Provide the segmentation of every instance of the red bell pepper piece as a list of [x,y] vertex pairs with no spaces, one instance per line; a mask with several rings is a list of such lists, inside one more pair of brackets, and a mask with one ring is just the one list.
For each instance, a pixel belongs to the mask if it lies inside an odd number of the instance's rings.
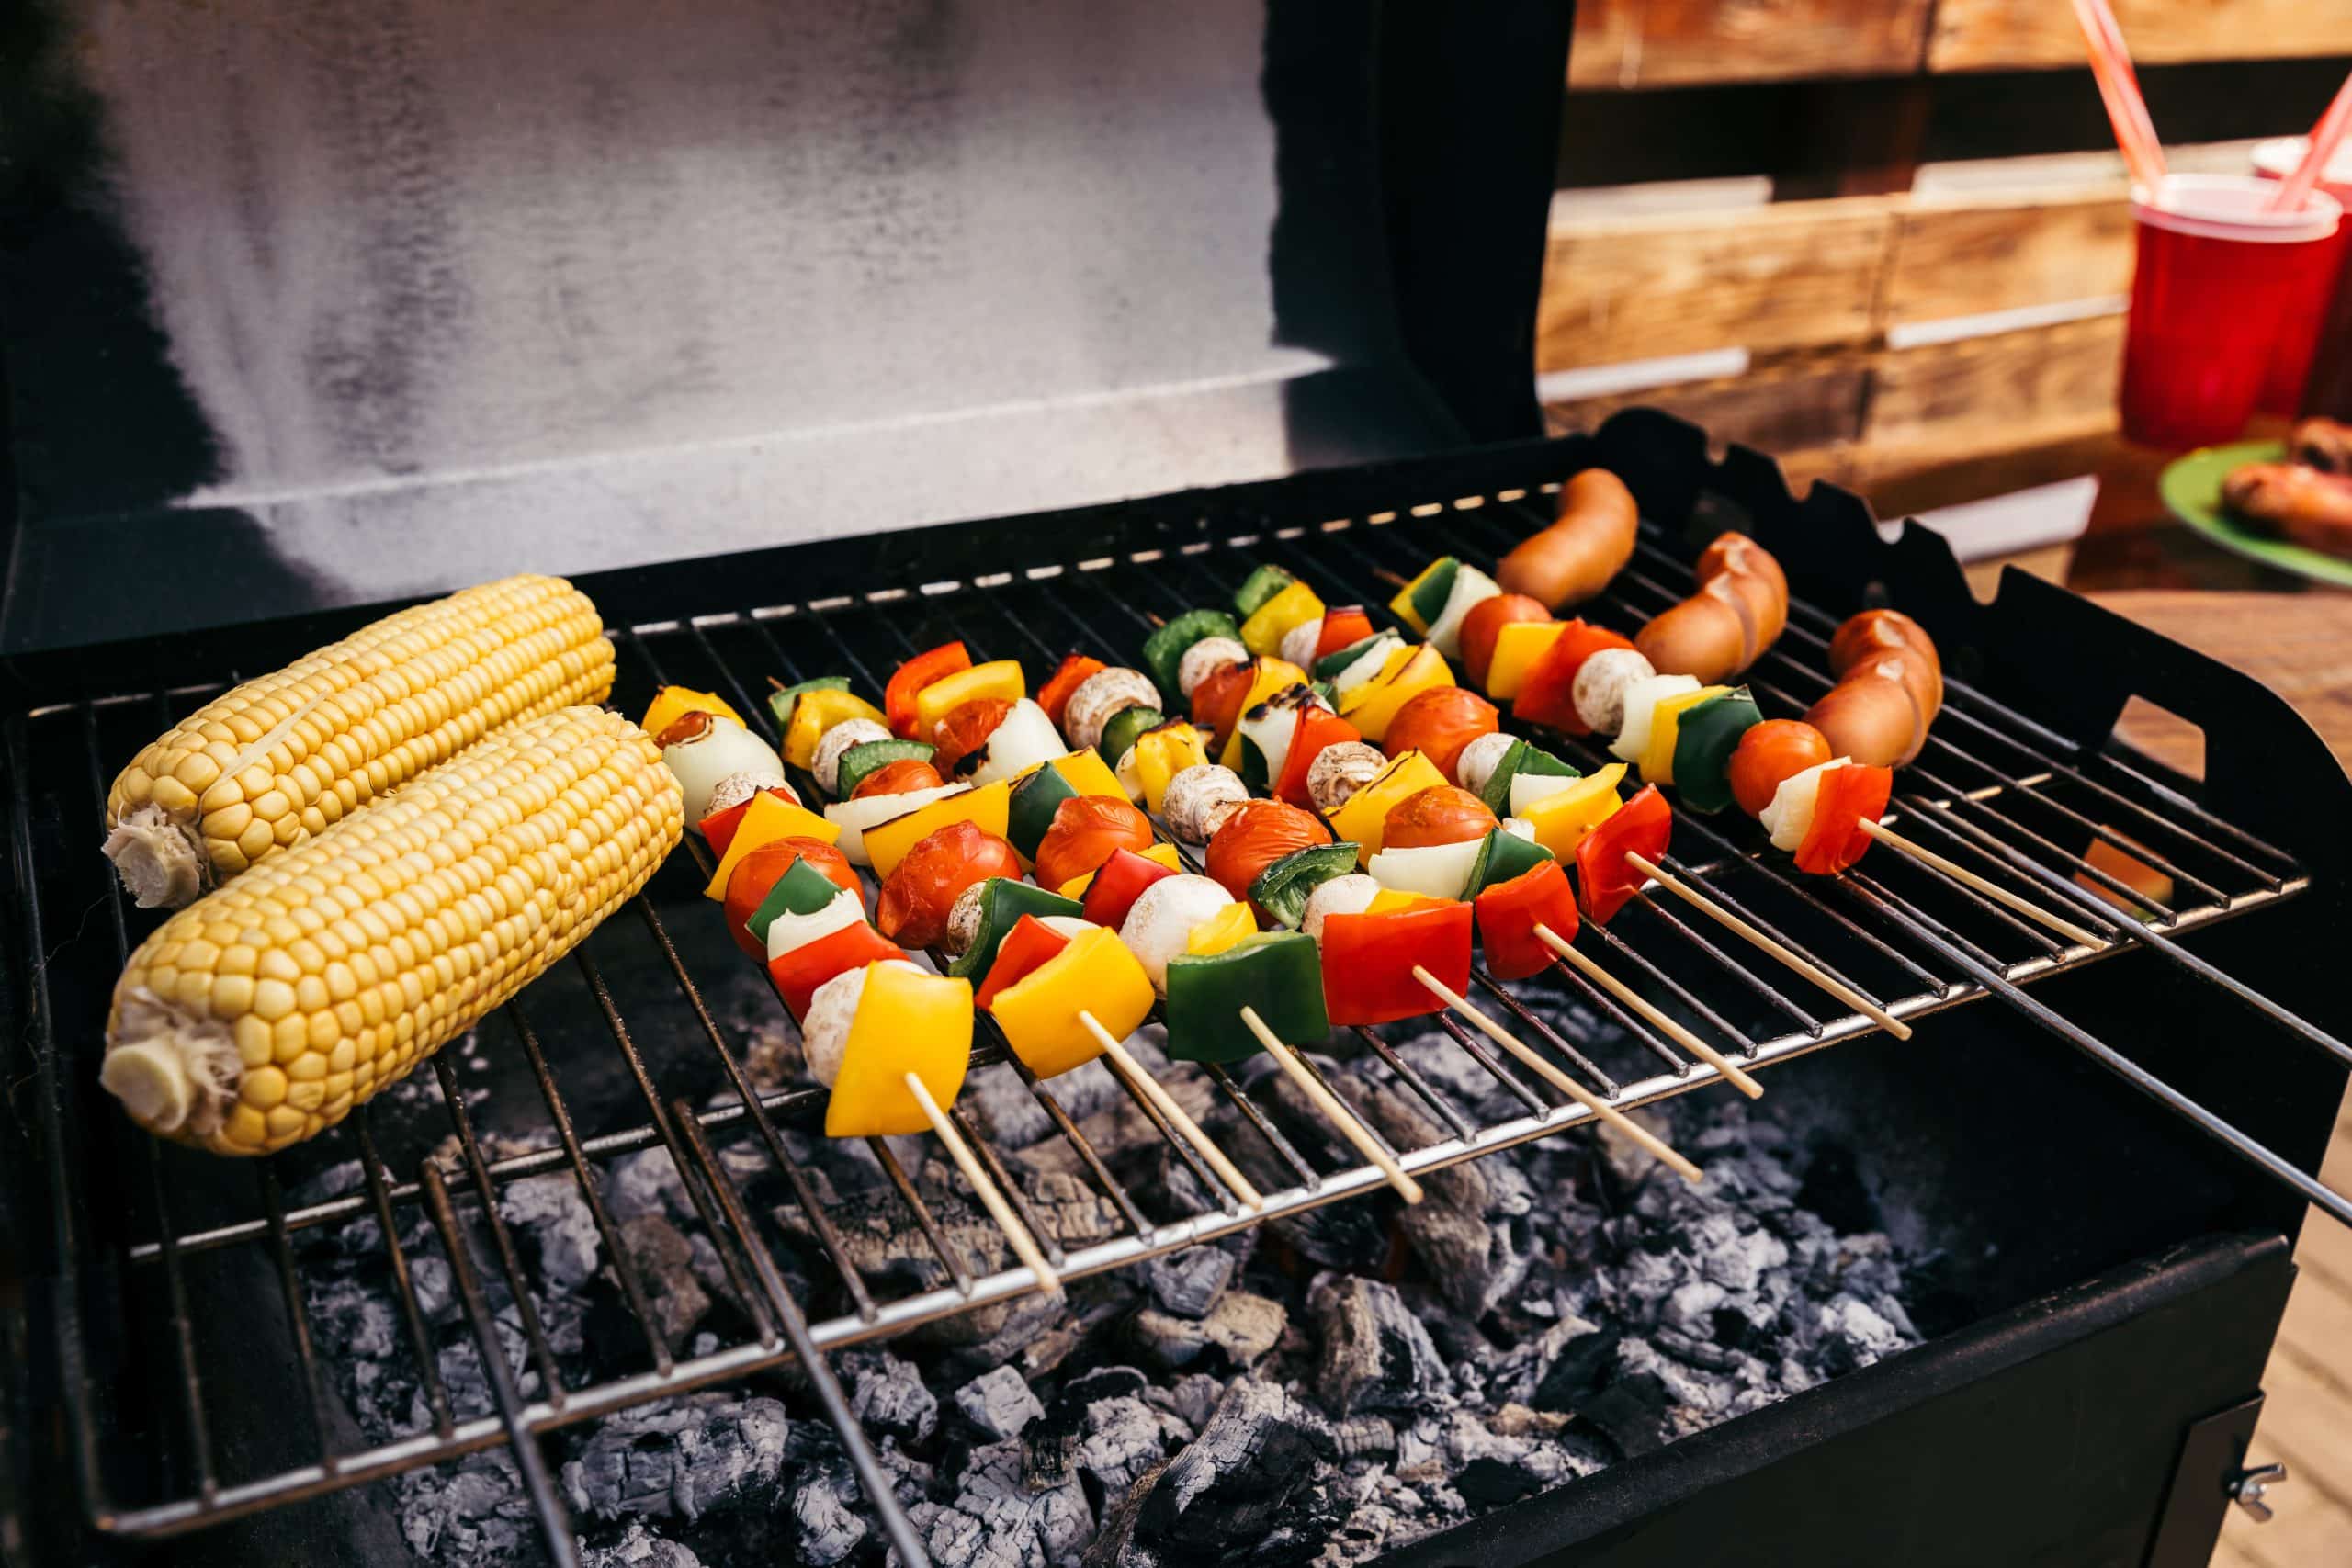
[[1512,705],[1513,717],[1577,736],[1589,735],[1590,728],[1578,716],[1572,698],[1575,678],[1586,660],[1605,649],[1631,649],[1634,644],[1619,633],[1588,624],[1580,618],[1569,621],[1525,678]]
[[1068,946],[1070,939],[1046,926],[1034,916],[1023,914],[1001,942],[988,974],[975,998],[975,1007],[987,1010],[997,995],[1046,963]]
[[1545,860],[1526,874],[1480,891],[1475,899],[1476,919],[1488,970],[1498,979],[1512,980],[1541,973],[1553,962],[1554,951],[1534,933],[1538,924],[1546,927],[1563,942],[1572,942],[1578,929],[1578,914],[1572,885],[1557,860]]
[[1311,811],[1315,805],[1307,787],[1308,772],[1316,756],[1333,744],[1362,740],[1361,732],[1346,720],[1318,705],[1309,704],[1302,708],[1281,777],[1272,791],[1278,799]]
[[964,644],[959,639],[919,653],[899,667],[888,681],[885,694],[885,713],[891,730],[901,738],[914,739],[916,729],[916,697],[924,687],[946,676],[971,668],[972,660]]
[[1457,900],[1430,900],[1404,909],[1328,917],[1324,921],[1321,959],[1327,1011],[1334,1025],[1374,1024],[1442,1011],[1446,1004],[1412,975],[1418,964],[1458,994],[1465,994],[1469,984],[1473,927],[1473,906]]
[[1666,854],[1670,840],[1672,818],[1670,808],[1655,785],[1646,785],[1578,842],[1575,851],[1586,916],[1597,924],[1606,923],[1646,880],[1646,874],[1633,868],[1626,860],[1627,852],[1636,852],[1655,865]]
[[1849,764],[1821,773],[1812,822],[1794,856],[1799,870],[1813,874],[1835,874],[1858,863],[1872,840],[1859,824],[1863,820],[1876,821],[1883,816],[1891,795],[1892,772],[1888,768]]
[[838,975],[876,961],[909,958],[908,953],[881,935],[870,923],[863,921],[844,927],[768,961],[769,976],[797,1021],[804,1017],[815,990]]
[[1036,700],[1057,729],[1061,728],[1064,714],[1069,698],[1085,681],[1106,668],[1102,660],[1081,654],[1069,654],[1037,693]]
[[1318,660],[1371,636],[1374,628],[1368,615],[1360,606],[1350,605],[1328,609],[1321,624],[1314,659]]
[[1086,920],[1117,931],[1140,894],[1156,881],[1177,874],[1172,870],[1133,851],[1122,847],[1102,863],[1088,886],[1082,899],[1081,915]]

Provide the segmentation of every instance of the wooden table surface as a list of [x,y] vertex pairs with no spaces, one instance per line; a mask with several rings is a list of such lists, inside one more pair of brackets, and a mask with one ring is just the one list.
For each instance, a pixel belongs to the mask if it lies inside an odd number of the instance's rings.
[[[2285,1461],[2291,1480],[2272,1494],[2277,1517],[2266,1524],[2233,1508],[2213,1561],[2218,1568],[2312,1568],[2352,1563],[2352,1233],[2313,1210],[2296,1253],[2301,1272],[2264,1382],[2267,1398],[2252,1449],[2252,1462]],[[2339,759],[2352,767],[2352,592],[2322,590],[2286,593],[2156,589],[2091,592],[2094,600],[2252,673],[2288,698],[2321,733]],[[2196,738],[2159,720],[2124,726],[2126,736],[2177,764],[2193,760]],[[2352,1101],[2346,1101],[2322,1178],[2340,1190],[2352,1190]],[[2147,528],[2139,560],[2167,559],[2162,531]]]

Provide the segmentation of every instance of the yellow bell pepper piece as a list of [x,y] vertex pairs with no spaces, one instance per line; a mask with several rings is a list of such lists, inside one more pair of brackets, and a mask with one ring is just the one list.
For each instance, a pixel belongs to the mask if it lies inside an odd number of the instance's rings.
[[852,718],[865,718],[887,724],[885,714],[872,704],[846,691],[820,688],[802,693],[794,704],[781,750],[786,763],[804,771],[812,768],[818,745],[823,735],[836,725]]
[[1253,661],[1256,671],[1250,686],[1238,711],[1233,729],[1219,757],[1222,765],[1238,771],[1240,760],[1241,728],[1238,719],[1262,702],[1291,686],[1307,684],[1307,675],[1297,666],[1278,658],[1261,658]]
[[765,792],[753,797],[705,891],[707,897],[722,901],[733,870],[752,851],[783,837],[809,837],[830,844],[836,842],[842,830],[838,823]]
[[1570,787],[1530,804],[1521,815],[1531,826],[1537,842],[1564,863],[1571,861],[1580,839],[1619,809],[1623,803],[1617,792],[1627,770],[1626,763],[1615,762],[1573,783]]
[[943,1111],[954,1103],[968,1067],[973,1027],[972,987],[967,979],[922,973],[885,961],[867,965],[864,989],[827,1107],[825,1131],[831,1137],[914,1134],[930,1130],[931,1122],[905,1081],[909,1073],[917,1076]]
[[1379,745],[1391,720],[1406,702],[1422,691],[1456,684],[1449,663],[1430,646],[1424,644],[1411,649],[1408,660],[1391,675],[1374,684],[1346,716],[1368,742]]
[[1369,914],[1386,913],[1411,908],[1424,903],[1447,902],[1430,896],[1404,890],[1383,888],[1363,911]]
[[1218,913],[1194,926],[1188,935],[1186,952],[1193,956],[1210,956],[1231,948],[1258,931],[1255,918],[1247,903],[1238,901],[1221,908]]
[[1006,835],[1011,782],[1000,780],[983,786],[937,799],[866,830],[862,837],[866,852],[877,878],[887,879],[901,860],[923,838],[954,821],[969,820],[1000,839]]
[[1443,786],[1450,783],[1424,754],[1416,749],[1391,761],[1384,770],[1358,790],[1329,818],[1337,840],[1358,844],[1360,863],[1364,863],[1383,848],[1385,818],[1392,807],[1422,789]]
[[1140,963],[1111,930],[1096,927],[1081,932],[1053,958],[996,996],[989,1009],[1016,1055],[1036,1077],[1051,1078],[1102,1054],[1101,1044],[1078,1016],[1088,1012],[1114,1040],[1123,1040],[1143,1022],[1155,1000],[1149,978]]
[[919,739],[931,739],[938,722],[965,702],[995,697],[1012,703],[1026,695],[1025,679],[1018,660],[1004,660],[977,665],[944,677],[922,688],[915,697],[916,735]]
[[1387,606],[1418,636],[1426,636],[1429,628],[1413,604],[1415,593],[1429,576],[1453,558],[1440,557],[1427,567],[1392,598]]
[[1252,654],[1264,659],[1277,654],[1285,635],[1308,621],[1319,621],[1325,614],[1326,604],[1303,582],[1294,581],[1272,597],[1240,625],[1239,638]]
[[1486,685],[1487,695],[1499,703],[1515,697],[1522,687],[1527,675],[1566,628],[1565,621],[1508,623],[1499,629],[1489,663]]
[[[1179,852],[1174,845],[1165,842],[1157,842],[1148,849],[1139,852],[1142,858],[1180,873],[1184,869]],[[1096,874],[1092,870],[1069,881],[1055,890],[1062,897],[1081,898]]]
[[1096,750],[1090,748],[1050,760],[1046,765],[1052,767],[1072,789],[1081,795],[1103,795],[1124,800],[1127,797],[1114,771]]
[[658,691],[639,727],[648,734],[656,737],[687,713],[698,711],[732,719],[741,726],[743,722],[741,715],[716,694],[673,685],[664,685]]
[[1173,724],[1144,733],[1134,744],[1136,770],[1144,789],[1147,809],[1155,815],[1162,810],[1169,784],[1176,773],[1187,767],[1206,763],[1209,732],[1191,724]]
[[1679,714],[1697,705],[1728,694],[1730,687],[1716,685],[1668,696],[1653,705],[1650,736],[1640,764],[1644,783],[1672,785],[1672,761],[1679,737]]

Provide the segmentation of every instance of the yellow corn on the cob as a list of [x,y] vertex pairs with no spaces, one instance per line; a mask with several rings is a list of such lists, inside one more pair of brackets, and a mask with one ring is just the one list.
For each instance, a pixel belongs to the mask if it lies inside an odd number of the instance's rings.
[[115,991],[100,1080],[149,1131],[225,1154],[264,1155],[311,1136],[406,1073],[549,966],[641,886],[683,834],[683,794],[651,739],[625,718],[594,708],[571,707],[510,725],[307,843],[280,854],[169,919],[132,953]]
[[561,579],[526,574],[495,581],[392,615],[274,673],[252,680],[216,699],[143,750],[115,781],[107,800],[106,852],[141,908],[176,907],[278,852],[302,842],[372,799],[461,750],[503,723],[576,704],[601,702],[612,687],[615,656],[593,602]]

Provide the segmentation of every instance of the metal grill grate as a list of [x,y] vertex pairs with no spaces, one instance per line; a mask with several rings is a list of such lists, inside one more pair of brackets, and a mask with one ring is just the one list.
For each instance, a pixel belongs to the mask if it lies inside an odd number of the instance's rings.
[[[571,1528],[535,1434],[799,1359],[906,1562],[922,1560],[822,1353],[1032,1292],[1029,1271],[977,1267],[887,1145],[874,1152],[947,1282],[904,1292],[862,1275],[792,1143],[822,1099],[813,1087],[761,1093],[745,1067],[743,1031],[722,1022],[705,988],[749,966],[718,930],[689,857],[481,1032],[527,1064],[537,1146],[513,1153],[481,1135],[448,1048],[434,1064],[442,1122],[389,1127],[381,1100],[315,1145],[244,1168],[139,1136],[91,1088],[108,984],[141,925],[91,853],[108,765],[216,684],[39,707],[7,724],[12,837],[61,1294],[54,1315],[73,1454],[96,1526],[122,1536],[162,1536],[508,1443],[558,1562],[572,1560]],[[2115,755],[2080,748],[1956,680],[1932,739],[1896,796],[1904,825],[1947,855],[2050,902],[2076,877],[2102,886],[2144,919],[2068,908],[2108,933],[2098,947],[2070,947],[1938,872],[1884,852],[1835,883],[1802,879],[1757,849],[1747,825],[1678,813],[1676,871],[1905,1020],[1992,995],[2033,1010],[2018,986],[2139,944],[2197,969],[2166,937],[2304,889],[2295,862]],[[1523,491],[1408,512],[973,579],[622,629],[620,705],[635,712],[662,679],[717,689],[765,728],[764,682],[845,671],[866,691],[917,648],[959,637],[984,657],[1018,657],[1035,682],[1070,649],[1129,662],[1155,616],[1225,600],[1256,560],[1283,564],[1333,603],[1385,601],[1391,581],[1446,551],[1487,566],[1534,520]],[[1690,1027],[1760,1069],[1871,1030],[1646,895],[1596,939],[1602,962]],[[374,1219],[400,1334],[414,1360],[423,1425],[387,1442],[346,1441],[305,1301],[306,1232]],[[572,1385],[532,1305],[532,1269],[490,1194],[548,1173],[569,1173],[584,1197],[644,1348],[639,1371]],[[657,1145],[669,1151],[750,1326],[705,1354],[675,1355],[663,1339],[601,1191],[609,1160]],[[1066,1277],[1105,1270],[1254,1224],[1141,1096],[1128,1096],[1216,1204],[1173,1213],[1121,1183],[1065,1105],[983,1032],[975,1069],[1015,1073],[1122,1227],[1111,1239],[1063,1251],[962,1111],[956,1117]],[[1717,1078],[1576,972],[1561,966],[1511,989],[1477,972],[1473,989],[1626,1108],[1688,1092]],[[1587,1122],[1589,1116],[1447,1015],[1430,1021],[1521,1109],[1485,1122],[1398,1053],[1404,1029],[1354,1031],[1360,1044],[1449,1134],[1397,1156],[1421,1173]],[[1212,1066],[1207,1089],[1232,1106],[1283,1179],[1267,1187],[1266,1217],[1378,1190],[1376,1170],[1314,1159],[1283,1132],[1268,1088]],[[488,1409],[459,1408],[436,1371],[436,1337],[401,1237],[421,1212],[447,1266],[492,1396]],[[251,1382],[269,1364],[309,1409],[308,1427],[223,1462],[214,1416],[224,1380]],[[1767,713],[1799,713],[1824,686],[1827,615],[1796,604],[1786,637],[1748,677]],[[1629,631],[1688,590],[1688,570],[1654,540],[1589,616]],[[273,1278],[280,1305],[220,1334],[196,1307],[199,1278],[241,1267]],[[2084,858],[2098,839],[2170,876],[2172,901],[2134,891]],[[359,1160],[359,1189],[289,1207],[285,1188],[330,1161]],[[504,1283],[526,1353],[519,1375],[503,1355],[486,1280]],[[1613,1022],[1617,1032],[1571,1041],[1554,1024],[1566,1000]],[[770,1183],[808,1232],[796,1246],[745,1184]],[[454,1160],[424,1154],[435,1128],[455,1140]],[[543,1018],[571,1017],[559,1041]]]

